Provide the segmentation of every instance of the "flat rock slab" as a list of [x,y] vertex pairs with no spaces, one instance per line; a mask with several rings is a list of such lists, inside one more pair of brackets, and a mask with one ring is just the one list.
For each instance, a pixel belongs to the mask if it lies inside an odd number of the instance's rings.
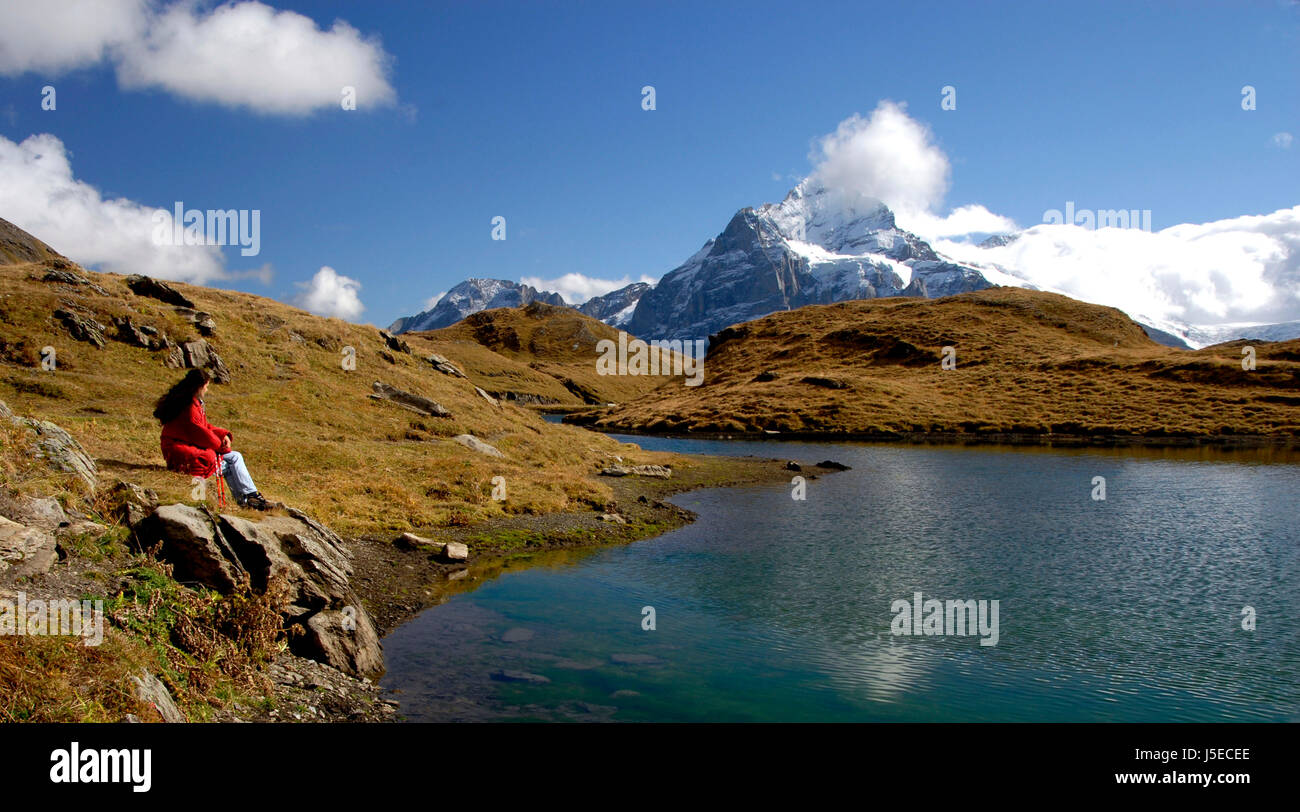
[[47,572],[57,559],[57,544],[55,538],[49,532],[37,527],[29,527],[0,516],[0,572],[8,576],[27,576]]
[[466,378],[465,373],[453,362],[449,359],[437,353],[434,353],[427,357],[427,361],[432,365],[435,370],[454,377]]
[[465,434],[454,436],[454,441],[470,449],[488,456],[499,458],[505,457],[497,448],[471,435]]
[[376,381],[372,384],[373,394],[369,396],[374,399],[385,400],[422,415],[434,417],[452,417],[451,412],[436,402],[428,398]]

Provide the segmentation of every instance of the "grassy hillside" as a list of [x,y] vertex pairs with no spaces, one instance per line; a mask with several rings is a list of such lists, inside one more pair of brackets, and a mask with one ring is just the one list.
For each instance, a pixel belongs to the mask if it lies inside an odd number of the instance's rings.
[[[532,397],[554,406],[575,407],[623,402],[639,397],[671,380],[680,387],[681,377],[599,375],[596,366],[598,342],[604,339],[618,341],[618,330],[573,309],[535,302],[523,307],[488,310],[473,314],[455,325],[435,331],[402,335],[413,345],[453,357],[458,353],[465,359],[465,372],[487,391],[505,398],[508,392]],[[488,349],[488,354],[465,349],[465,346]]]
[[[215,319],[215,331],[206,338],[232,373],[231,383],[213,386],[206,401],[210,421],[233,431],[235,447],[244,452],[259,487],[269,498],[297,506],[344,533],[375,533],[468,524],[509,512],[532,513],[599,507],[609,498],[608,486],[591,476],[612,453],[628,453],[612,440],[578,429],[546,423],[532,411],[508,404],[494,406],[477,394],[471,381],[439,373],[424,358],[426,348],[435,348],[469,370],[528,373],[528,366],[475,345],[407,336],[415,354],[389,351],[377,329],[320,317],[250,294],[177,284],[176,288]],[[16,412],[36,415],[62,425],[87,447],[108,480],[119,477],[157,490],[164,500],[188,499],[189,481],[164,469],[151,404],[184,370],[165,368],[166,350],[146,350],[115,339],[114,317],[130,317],[134,325],[155,328],[178,343],[202,337],[190,318],[169,304],[131,292],[122,276],[85,272],[63,260],[0,265],[0,395]],[[452,418],[425,417],[369,397],[376,380],[433,399],[451,411]],[[103,348],[73,337],[59,309],[105,325]],[[448,439],[467,432],[499,448],[505,459],[488,458]],[[44,280],[54,265],[83,274],[93,285]],[[492,477],[506,476],[510,498],[504,503],[491,501]],[[56,349],[56,371],[42,370],[41,351],[46,345]],[[343,369],[344,347],[355,347],[356,371]]]
[[[795,432],[836,434],[997,433],[1214,437],[1252,435],[1285,442],[1300,436],[1300,342],[1233,342],[1197,351],[1177,350],[1153,343],[1124,313],[1054,294],[1013,288],[996,288],[937,300],[894,298],[814,306],[772,315],[724,330],[712,343],[705,364],[704,384],[698,388],[664,387],[633,402],[586,416],[596,426],[644,431]],[[1242,370],[1242,346],[1255,346],[1257,369]],[[956,369],[941,368],[944,346],[955,348]]]

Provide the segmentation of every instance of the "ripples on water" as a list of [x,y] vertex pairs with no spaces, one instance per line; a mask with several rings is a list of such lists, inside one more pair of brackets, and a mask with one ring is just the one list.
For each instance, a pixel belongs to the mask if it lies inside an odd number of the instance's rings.
[[[807,502],[793,501],[787,486],[700,491],[673,500],[699,514],[698,522],[659,538],[609,550],[541,556],[538,567],[515,569],[414,619],[384,640],[390,670],[385,679],[410,719],[1089,721],[1300,720],[1300,561],[1293,512],[1300,499],[1300,464],[1260,462],[1262,453],[1092,451],[738,442],[627,438],[648,448],[843,461],[854,470],[809,481]],[[1000,642],[983,648],[976,637],[894,637],[890,604],[917,591],[927,598],[1000,600]],[[1259,613],[1255,632],[1241,629],[1241,609],[1249,604]],[[657,630],[641,630],[641,608],[655,606]],[[1093,476],[1106,477],[1107,500],[1091,499]]]

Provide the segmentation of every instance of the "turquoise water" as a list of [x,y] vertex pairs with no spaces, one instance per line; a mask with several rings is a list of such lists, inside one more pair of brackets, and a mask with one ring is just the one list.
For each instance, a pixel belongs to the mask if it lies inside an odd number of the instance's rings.
[[[787,485],[696,491],[673,500],[699,514],[698,522],[659,538],[599,551],[544,555],[501,571],[474,573],[482,585],[424,613],[383,640],[389,671],[384,680],[411,720],[842,721],[1300,721],[1300,535],[1293,512],[1300,503],[1300,465],[1275,455],[780,443],[626,438],[647,448],[845,462],[854,470],[808,481],[806,501],[794,501]],[[981,647],[979,636],[891,635],[891,603],[917,593],[942,600],[999,600],[998,644]],[[1106,500],[1093,500],[1094,476],[1106,477]],[[1256,611],[1256,629],[1241,628],[1246,605]],[[641,628],[646,605],[655,609],[655,630]]]

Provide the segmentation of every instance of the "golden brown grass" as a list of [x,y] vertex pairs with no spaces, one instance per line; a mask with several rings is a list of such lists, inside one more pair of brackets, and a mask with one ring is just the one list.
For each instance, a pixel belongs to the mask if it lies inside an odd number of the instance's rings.
[[[507,512],[547,512],[603,505],[610,491],[591,475],[610,452],[627,453],[612,440],[579,429],[547,423],[530,410],[506,404],[496,408],[476,394],[472,382],[438,373],[423,358],[434,348],[477,375],[525,373],[527,366],[482,347],[411,335],[412,355],[388,353],[376,328],[326,319],[250,294],[176,284],[202,310],[213,313],[218,328],[208,340],[234,374],[230,385],[214,385],[207,398],[208,419],[233,431],[235,447],[244,453],[259,487],[267,496],[307,511],[343,533],[386,535],[410,529],[477,522]],[[189,479],[165,470],[158,443],[158,426],[151,416],[153,400],[183,373],[163,366],[164,355],[111,340],[102,349],[74,340],[50,314],[61,306],[93,317],[114,334],[111,317],[129,314],[136,324],[158,327],[178,342],[200,337],[168,304],[132,294],[118,275],[84,272],[110,294],[104,297],[87,288],[39,281],[44,264],[0,265],[0,395],[15,411],[54,420],[74,435],[98,461],[105,480],[126,479],[156,490],[165,501],[189,501]],[[450,419],[425,417],[368,397],[376,380],[435,399],[454,414]],[[501,449],[503,461],[476,454],[446,438],[468,432]],[[510,499],[505,503],[491,501],[491,479],[506,476]],[[57,372],[39,369],[40,348],[48,345],[57,348]],[[341,362],[345,346],[356,349],[356,371],[344,371]]]
[[[704,384],[698,388],[666,387],[596,416],[596,426],[647,431],[761,432],[886,435],[915,432],[1175,436],[1264,436],[1273,440],[1300,437],[1300,342],[1231,342],[1194,352],[1159,346],[1122,312],[1049,293],[1012,288],[997,288],[935,300],[895,298],[806,307],[728,328],[713,342],[705,364]],[[1257,369],[1243,371],[1241,346],[1251,343],[1257,348]],[[956,369],[944,371],[940,364],[945,345],[956,348]]]
[[[600,375],[597,370],[597,343],[602,340],[618,341],[618,330],[572,309],[536,302],[523,307],[494,309],[475,313],[455,325],[432,332],[407,334],[404,338],[428,341],[433,351],[443,352],[436,346],[453,347],[475,344],[491,351],[488,357],[464,353],[474,366],[465,371],[490,383],[475,381],[489,392],[510,391],[541,395],[563,406],[599,405],[626,402],[666,384],[680,386],[682,376]],[[485,360],[496,367],[482,366]]]

